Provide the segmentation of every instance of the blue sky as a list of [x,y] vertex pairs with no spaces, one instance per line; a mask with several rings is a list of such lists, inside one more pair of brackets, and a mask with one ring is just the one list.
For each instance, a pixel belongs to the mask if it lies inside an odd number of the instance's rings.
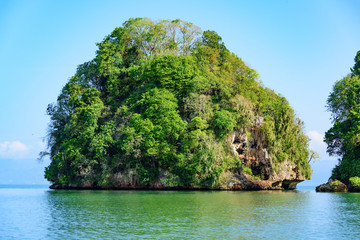
[[96,47],[95,43],[100,41],[115,28],[131,17],[146,17],[154,19],[180,19],[194,23],[203,30],[214,30],[221,36],[227,47],[261,75],[261,80],[265,85],[286,97],[297,114],[305,123],[307,134],[312,138],[311,147],[320,153],[320,159],[313,163],[314,172],[313,180],[304,182],[303,185],[316,185],[327,180],[336,160],[326,155],[326,146],[322,141],[323,134],[331,125],[330,116],[325,107],[327,97],[335,81],[347,75],[353,65],[354,56],[360,48],[360,0],[298,0],[196,1],[139,1],[52,0],[42,1],[1,0],[0,5],[0,112],[0,184],[36,184],[47,183],[43,178],[43,169],[48,163],[48,159],[41,163],[36,160],[39,151],[44,150],[44,138],[49,120],[45,113],[47,104],[54,102],[66,82],[75,72],[77,65],[90,60],[95,56]]

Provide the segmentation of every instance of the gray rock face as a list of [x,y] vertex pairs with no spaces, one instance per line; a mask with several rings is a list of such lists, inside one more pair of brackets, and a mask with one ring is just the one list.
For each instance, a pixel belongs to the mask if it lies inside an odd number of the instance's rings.
[[346,192],[348,191],[348,187],[345,184],[335,180],[336,181],[331,181],[327,183],[323,184],[320,185],[316,187],[316,191],[319,192]]
[[253,175],[260,177],[261,180],[252,180],[252,176],[245,173],[243,175],[246,177],[247,181],[241,180],[243,183],[243,189],[295,189],[297,184],[305,179],[300,173],[295,163],[289,161],[285,161],[277,165],[276,170],[268,151],[266,144],[265,137],[259,128],[264,122],[262,118],[254,118],[254,125],[247,134],[244,130],[234,132],[230,139],[232,148],[235,155],[239,157],[245,166],[251,169]]

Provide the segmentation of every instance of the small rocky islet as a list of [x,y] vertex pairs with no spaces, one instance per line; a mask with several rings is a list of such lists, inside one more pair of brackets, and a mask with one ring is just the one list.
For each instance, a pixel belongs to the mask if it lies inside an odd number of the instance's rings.
[[[179,189],[200,190],[204,189],[223,190],[270,190],[295,189],[298,183],[311,178],[309,139],[304,132],[304,124],[295,115],[287,100],[262,84],[256,71],[247,66],[241,59],[227,49],[221,37],[214,31],[203,31],[191,23],[179,20],[166,20],[154,21],[147,18],[130,19],[107,36],[98,45],[95,58],[78,66],[77,70],[62,89],[56,103],[49,104],[47,112],[50,117],[47,151],[42,152],[41,156],[50,156],[51,162],[45,170],[45,178],[53,183],[52,189]],[[328,100],[328,109],[333,112],[334,127],[329,130],[325,137],[329,153],[343,156],[342,162],[334,169],[332,179],[340,179],[318,187],[316,191],[356,191],[358,186],[348,184],[351,177],[358,176],[356,172],[346,171],[356,163],[356,143],[350,148],[338,142],[355,142],[357,134],[352,132],[347,136],[339,134],[350,123],[356,125],[356,116],[344,116],[339,109],[350,106],[338,101],[342,85],[354,87],[355,92],[359,83],[359,58],[350,75],[335,84]],[[357,111],[356,107],[349,107],[352,114]]]
[[321,184],[320,185],[316,187],[316,191],[319,192],[360,192],[360,178],[358,177],[354,177],[350,178],[347,184],[335,179],[336,180],[329,179],[329,181],[327,183]]

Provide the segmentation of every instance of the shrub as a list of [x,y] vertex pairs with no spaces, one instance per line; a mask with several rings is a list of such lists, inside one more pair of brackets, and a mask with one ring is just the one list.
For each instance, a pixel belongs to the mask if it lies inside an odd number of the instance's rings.
[[328,183],[333,186],[337,186],[344,183],[342,183],[342,182],[338,180],[335,180]]
[[243,166],[242,171],[243,173],[253,176],[253,174],[251,168],[247,167],[248,166]]
[[354,176],[356,177],[351,177],[349,180],[350,183],[355,187],[360,187],[360,177]]

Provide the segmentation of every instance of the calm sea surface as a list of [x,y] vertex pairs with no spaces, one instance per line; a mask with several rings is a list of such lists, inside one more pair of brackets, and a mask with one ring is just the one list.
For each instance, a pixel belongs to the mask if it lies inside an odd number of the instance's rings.
[[229,192],[148,191],[57,191],[49,190],[44,187],[13,187],[0,185],[0,239],[182,239],[335,239],[360,239],[360,193],[317,193],[313,190],[306,189],[295,191]]

